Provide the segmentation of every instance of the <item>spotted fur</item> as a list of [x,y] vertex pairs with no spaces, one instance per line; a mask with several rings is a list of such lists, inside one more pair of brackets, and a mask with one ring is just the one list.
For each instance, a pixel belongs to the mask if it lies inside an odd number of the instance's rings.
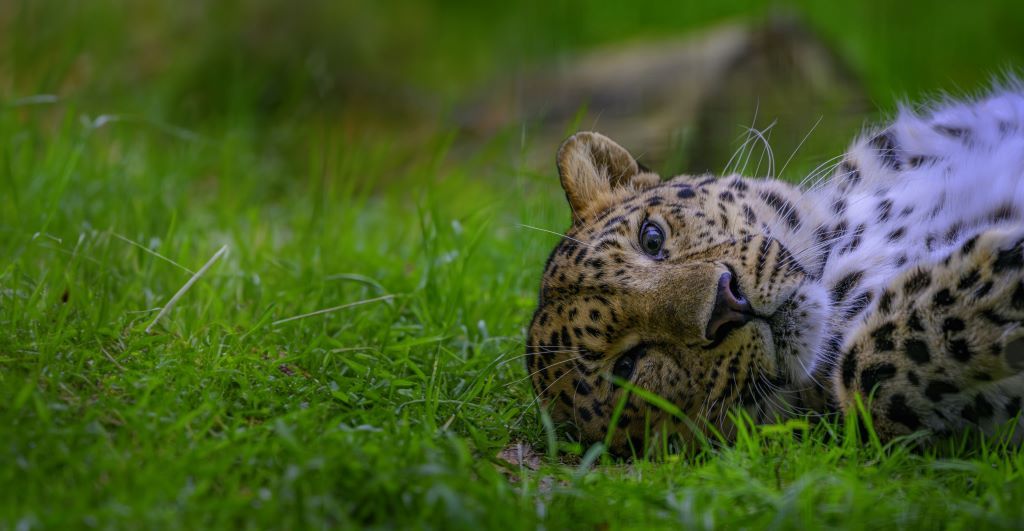
[[[613,447],[622,451],[650,434],[663,432],[686,437],[708,425],[731,433],[728,412],[738,406],[762,422],[807,412],[852,411],[858,395],[870,404],[877,432],[885,438],[920,430],[941,434],[979,427],[990,432],[1019,416],[1024,388],[1024,141],[1024,90],[1015,85],[973,102],[950,101],[920,112],[904,108],[890,126],[856,140],[828,179],[807,190],[779,180],[681,175],[664,181],[640,166],[626,150],[598,133],[577,133],[561,146],[557,159],[561,182],[573,212],[572,224],[548,259],[528,337],[527,364],[535,390],[556,421],[570,425],[583,441],[603,440],[611,430]],[[708,337],[721,278],[728,273],[756,316],[720,337]],[[664,233],[664,243],[654,255],[641,245],[641,233],[652,223]],[[642,390],[659,396],[696,422],[691,424],[644,399]]]

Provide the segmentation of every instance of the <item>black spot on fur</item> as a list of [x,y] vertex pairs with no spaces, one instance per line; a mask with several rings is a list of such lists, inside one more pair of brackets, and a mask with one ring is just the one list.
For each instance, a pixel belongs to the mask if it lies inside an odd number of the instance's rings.
[[684,187],[685,188],[680,188],[677,192],[677,197],[681,199],[687,199],[691,198],[695,196],[695,194],[692,188],[688,186]]
[[894,350],[895,346],[893,339],[893,334],[896,328],[894,323],[889,322],[880,326],[873,331],[871,335],[875,343],[875,349],[880,352],[882,352]]
[[886,416],[893,421],[904,425],[913,430],[919,429],[921,425],[920,419],[916,412],[907,404],[906,397],[902,394],[896,394],[892,396],[886,409]]
[[792,204],[785,199],[772,192],[762,192],[760,195],[767,205],[775,209],[779,216],[785,220],[788,226],[792,229],[797,228],[800,224],[800,218]]
[[959,236],[962,229],[962,223],[958,222],[950,226],[945,234],[944,239],[947,244],[951,244],[956,241]]
[[1019,243],[1012,248],[999,251],[996,259],[993,265],[993,272],[1000,273],[1010,270],[1017,270],[1024,267],[1024,254]]
[[944,320],[942,327],[943,332],[948,333],[956,333],[965,330],[965,324],[963,320],[957,317],[949,317]]
[[930,351],[926,343],[918,339],[907,339],[904,344],[904,352],[908,358],[917,364],[921,365],[929,363],[931,359]]
[[918,270],[908,277],[904,284],[904,293],[907,295],[913,295],[927,288],[931,282],[931,276],[929,272],[925,270]]
[[965,290],[971,287],[977,283],[980,278],[980,273],[977,269],[973,269],[967,273],[963,274],[958,282],[957,287],[958,290]]
[[848,389],[851,385],[855,376],[857,368],[857,349],[852,349],[843,356],[841,368],[841,376],[844,387]]
[[881,201],[877,207],[878,215],[878,222],[883,223],[889,220],[891,216],[893,205],[893,201],[890,199],[885,199]]
[[993,286],[993,281],[987,281],[976,289],[974,293],[974,298],[979,299],[983,297],[989,293]]
[[908,319],[907,324],[908,328],[911,330],[920,332],[925,330],[921,322],[920,317],[916,310],[914,310]]
[[905,235],[905,228],[901,227],[889,233],[888,238],[889,241],[892,242],[898,241],[900,239]]
[[1012,203],[1007,203],[998,207],[990,213],[989,220],[994,223],[1009,220],[1015,218],[1017,215],[1016,211]]
[[1011,297],[1011,304],[1014,309],[1019,310],[1024,310],[1024,284],[1018,282]]
[[981,420],[991,417],[993,410],[992,406],[980,393],[975,396],[974,401],[970,404],[965,405],[961,412],[961,416],[966,420],[973,423],[977,423]]
[[625,217],[621,215],[610,218],[606,221],[603,227],[603,231],[614,227],[626,221]]
[[868,396],[875,386],[894,377],[897,371],[896,367],[889,363],[879,363],[867,367],[863,369],[860,375],[860,382],[861,390],[864,396]]
[[778,243],[778,259],[773,270],[773,275],[779,271],[784,267],[790,272],[797,271],[803,273],[807,273],[788,249],[780,243]]
[[848,274],[835,283],[831,291],[831,298],[833,302],[838,302],[844,300],[857,285],[863,277],[864,271],[856,271]]
[[866,228],[865,224],[861,223],[853,230],[851,240],[838,251],[840,255],[846,254],[855,250],[858,248],[862,240],[862,236]]
[[747,224],[752,225],[756,224],[757,220],[754,211],[747,205],[743,205],[742,210]]
[[995,311],[991,309],[986,309],[979,312],[980,316],[993,324],[999,326],[1003,326],[1012,322],[1012,320],[1005,317],[1001,315]]
[[915,155],[908,158],[908,164],[910,168],[917,168],[923,165],[931,165],[935,164],[938,160],[935,156]]
[[841,179],[847,187],[854,187],[860,182],[861,178],[860,172],[852,162],[848,161],[843,161],[840,165],[837,172],[837,177]]
[[822,241],[829,241],[830,243],[834,243],[845,234],[848,229],[848,225],[846,220],[842,220],[830,231],[824,231],[822,234]]
[[955,297],[952,294],[949,289],[944,288],[936,293],[933,298],[933,304],[937,306],[944,306],[942,307],[953,305],[956,301]]
[[1021,413],[1022,407],[1022,399],[1019,395],[1011,398],[1007,403],[1005,407],[1005,411],[1007,416],[1011,418],[1015,417]]
[[878,308],[881,314],[888,314],[891,310],[894,294],[888,290],[884,290],[879,300],[879,304]]
[[965,339],[957,339],[949,342],[948,349],[953,358],[962,363],[967,363],[973,357],[973,353]]
[[969,135],[969,131],[967,129],[948,126],[940,125],[935,125],[934,129],[941,134],[958,139],[967,139]]
[[888,131],[875,137],[869,141],[870,145],[877,150],[876,155],[879,159],[882,165],[897,171],[901,169],[901,164],[897,155],[897,146],[893,134]]
[[871,301],[873,296],[872,292],[862,292],[851,300],[847,308],[844,313],[844,316],[848,319],[853,317],[860,313]]
[[770,252],[772,240],[766,237],[761,239],[758,250],[757,261],[755,265],[755,277],[759,279],[762,275]]
[[941,380],[935,380],[929,382],[925,390],[925,394],[932,402],[939,402],[947,394],[954,394],[960,391],[959,387],[950,382]]
[[970,254],[973,250],[978,240],[978,236],[973,236],[964,242],[961,248],[961,252],[964,256]]

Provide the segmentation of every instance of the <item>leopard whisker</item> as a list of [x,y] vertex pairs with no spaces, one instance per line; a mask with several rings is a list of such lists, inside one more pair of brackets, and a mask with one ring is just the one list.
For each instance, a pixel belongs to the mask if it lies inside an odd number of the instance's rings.
[[778,175],[782,175],[788,165],[792,160],[796,154],[802,147],[821,122],[824,116],[819,116],[818,120],[815,123],[805,135],[787,159],[780,170]]
[[526,406],[523,411],[513,424],[513,427],[517,428],[522,421],[526,414],[544,395],[550,388],[556,384],[563,378],[572,373],[568,371],[566,373],[552,381],[545,389],[538,393],[534,399],[528,404]]
[[546,354],[571,354],[580,352],[578,351],[570,351],[533,352],[522,353],[511,358],[504,359],[495,365],[498,366],[503,366],[513,362],[519,361],[532,356],[538,356]]
[[593,247],[593,245],[591,244],[569,236],[559,232],[520,223],[516,225],[521,228],[525,228],[534,230],[554,235],[563,238],[568,239],[575,242],[588,247]]
[[[579,356],[572,358],[568,358],[548,365],[521,378],[512,381],[504,385],[505,388],[510,387],[519,383],[551,368],[559,365],[575,361],[583,358],[583,356]],[[575,366],[573,369],[576,370]]]
[[753,129],[751,132],[757,139],[761,140],[764,148],[756,166],[754,173],[756,176],[758,174],[761,166],[761,164],[766,154],[768,159],[768,178],[775,178],[774,173],[775,160],[774,159],[774,154],[769,141],[765,134],[766,132],[770,136],[771,131],[778,121],[776,119],[764,129],[760,130]]
[[759,110],[759,99],[756,103],[751,122],[749,126],[745,128],[746,138],[742,144],[737,149],[730,158],[725,167],[725,173],[731,173],[730,168],[735,160],[738,162],[737,156],[743,157],[747,147],[753,139],[750,133],[756,123]]

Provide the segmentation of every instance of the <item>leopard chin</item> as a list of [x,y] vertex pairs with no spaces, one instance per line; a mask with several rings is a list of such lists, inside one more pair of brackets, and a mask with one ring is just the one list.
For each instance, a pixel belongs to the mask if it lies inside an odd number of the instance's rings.
[[816,380],[816,375],[821,369],[821,358],[819,354],[827,343],[826,333],[828,328],[829,310],[828,292],[820,286],[808,283],[799,287],[769,316],[768,321],[777,361],[775,374],[771,376],[781,384],[791,384],[804,385]]

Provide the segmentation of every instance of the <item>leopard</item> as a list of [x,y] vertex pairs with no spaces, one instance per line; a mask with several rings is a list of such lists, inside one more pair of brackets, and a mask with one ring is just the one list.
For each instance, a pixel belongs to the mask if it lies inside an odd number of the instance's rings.
[[891,119],[858,135],[843,154],[799,183],[767,176],[684,174],[664,179],[607,136],[589,130],[571,135],[557,149],[557,171],[572,217],[543,267],[537,305],[526,331],[526,366],[536,399],[550,419],[581,443],[603,442],[612,453],[636,452],[651,439],[691,442],[709,434],[735,437],[741,413],[759,425],[788,419],[867,416],[880,442],[920,435],[925,441],[972,430],[991,435],[1010,427],[1014,442],[1024,438],[1021,412],[1024,389],[1024,82],[997,84],[976,97],[948,97],[921,105],[900,104]]

